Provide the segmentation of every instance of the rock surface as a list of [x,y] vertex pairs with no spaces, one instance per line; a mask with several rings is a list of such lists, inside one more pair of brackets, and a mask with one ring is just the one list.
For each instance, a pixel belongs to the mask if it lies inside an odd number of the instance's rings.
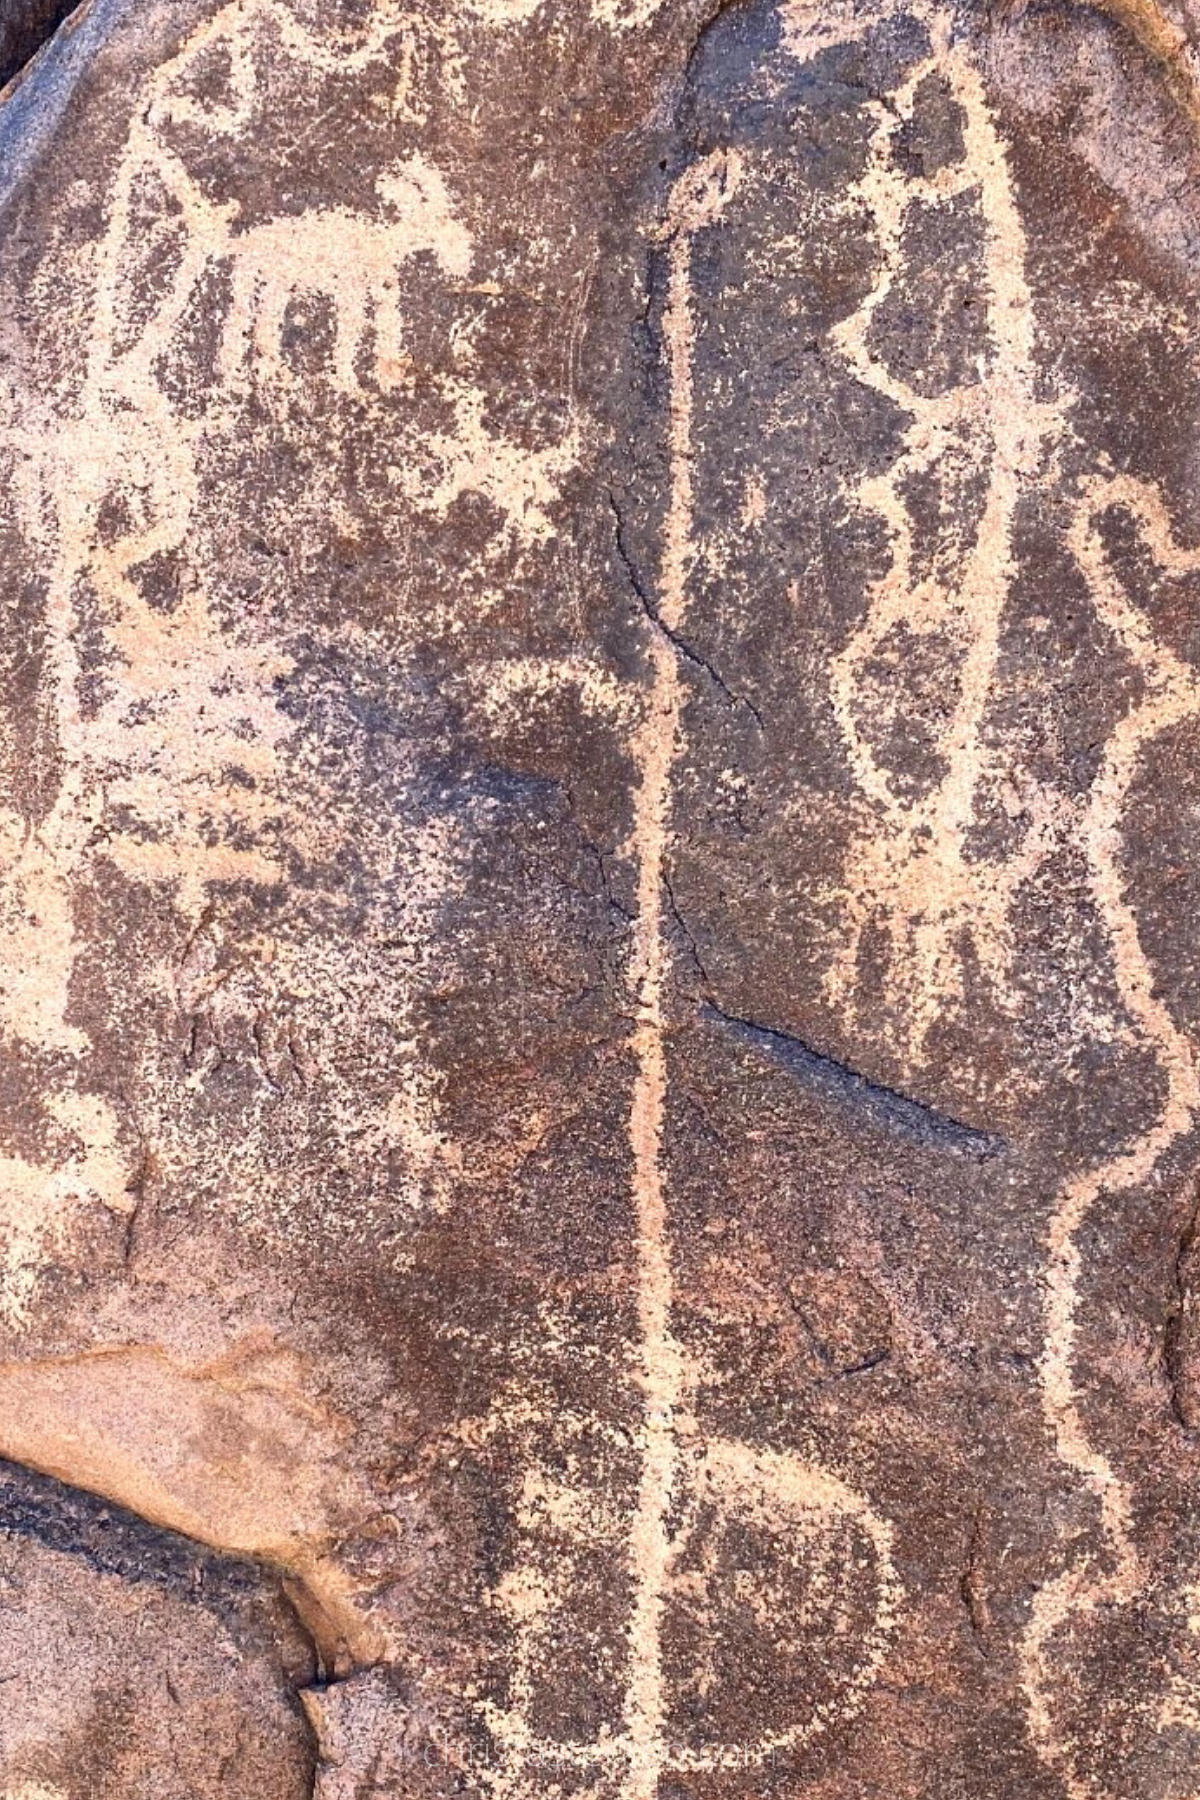
[[0,1794],[7,1800],[440,1796],[861,1800],[1194,1800],[1200,1789],[1200,355],[1200,129],[1193,12],[1122,0],[1104,9],[832,0],[91,0],[29,61],[57,12],[0,0],[0,55],[21,71],[0,97],[0,932]]

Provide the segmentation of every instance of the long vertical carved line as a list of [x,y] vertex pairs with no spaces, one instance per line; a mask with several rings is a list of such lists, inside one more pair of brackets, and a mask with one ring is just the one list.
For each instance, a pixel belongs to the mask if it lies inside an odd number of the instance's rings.
[[638,874],[638,912],[633,969],[638,1012],[633,1044],[637,1064],[630,1118],[636,1227],[641,1378],[643,1391],[642,1466],[630,1544],[635,1596],[629,1625],[630,1665],[626,1715],[630,1769],[629,1800],[651,1800],[665,1759],[661,1621],[670,1554],[667,1524],[676,1482],[679,1416],[684,1396],[683,1359],[671,1329],[672,1277],[663,1160],[666,1079],[664,990],[667,965],[663,888],[673,770],[678,750],[683,692],[672,634],[682,623],[694,550],[692,473],[694,324],[691,289],[692,233],[715,220],[737,181],[738,166],[733,156],[718,151],[682,178],[673,193],[668,218],[668,289],[664,321],[669,384],[669,492],[660,575],[659,614],[651,648],[653,676],[645,719],[634,746],[640,780],[634,810],[633,845]]

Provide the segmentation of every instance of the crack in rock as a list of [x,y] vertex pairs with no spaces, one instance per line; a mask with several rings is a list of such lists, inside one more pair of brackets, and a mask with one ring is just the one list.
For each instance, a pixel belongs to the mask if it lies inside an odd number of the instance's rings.
[[701,1003],[701,1016],[755,1048],[764,1051],[812,1089],[867,1113],[875,1122],[902,1135],[982,1160],[1002,1154],[1008,1147],[1003,1138],[960,1121],[919,1100],[868,1078],[840,1061],[817,1050],[790,1033],[731,1014],[710,1000]]
[[153,1524],[226,1555],[251,1559],[274,1570],[320,1656],[323,1669],[339,1675],[379,1660],[385,1640],[360,1603],[352,1577],[340,1561],[340,1544],[365,1504],[340,1464],[349,1428],[315,1399],[300,1357],[254,1340],[220,1359],[196,1368],[182,1367],[155,1346],[132,1346],[0,1366],[0,1457],[116,1503]]

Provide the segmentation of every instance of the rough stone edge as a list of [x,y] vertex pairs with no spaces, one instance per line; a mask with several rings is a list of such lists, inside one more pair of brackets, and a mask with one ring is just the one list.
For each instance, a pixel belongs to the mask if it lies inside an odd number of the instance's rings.
[[138,0],[83,0],[24,67],[0,92],[0,216],[6,211],[26,179],[32,174],[46,151],[84,73],[111,34],[135,8]]

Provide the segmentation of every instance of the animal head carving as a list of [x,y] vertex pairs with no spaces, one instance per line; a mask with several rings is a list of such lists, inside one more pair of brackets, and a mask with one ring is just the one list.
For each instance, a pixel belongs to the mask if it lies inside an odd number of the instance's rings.
[[425,248],[431,251],[446,274],[465,279],[471,264],[471,236],[457,214],[443,175],[419,154],[414,154],[381,173],[375,185],[388,217],[404,229],[404,254],[413,254]]

